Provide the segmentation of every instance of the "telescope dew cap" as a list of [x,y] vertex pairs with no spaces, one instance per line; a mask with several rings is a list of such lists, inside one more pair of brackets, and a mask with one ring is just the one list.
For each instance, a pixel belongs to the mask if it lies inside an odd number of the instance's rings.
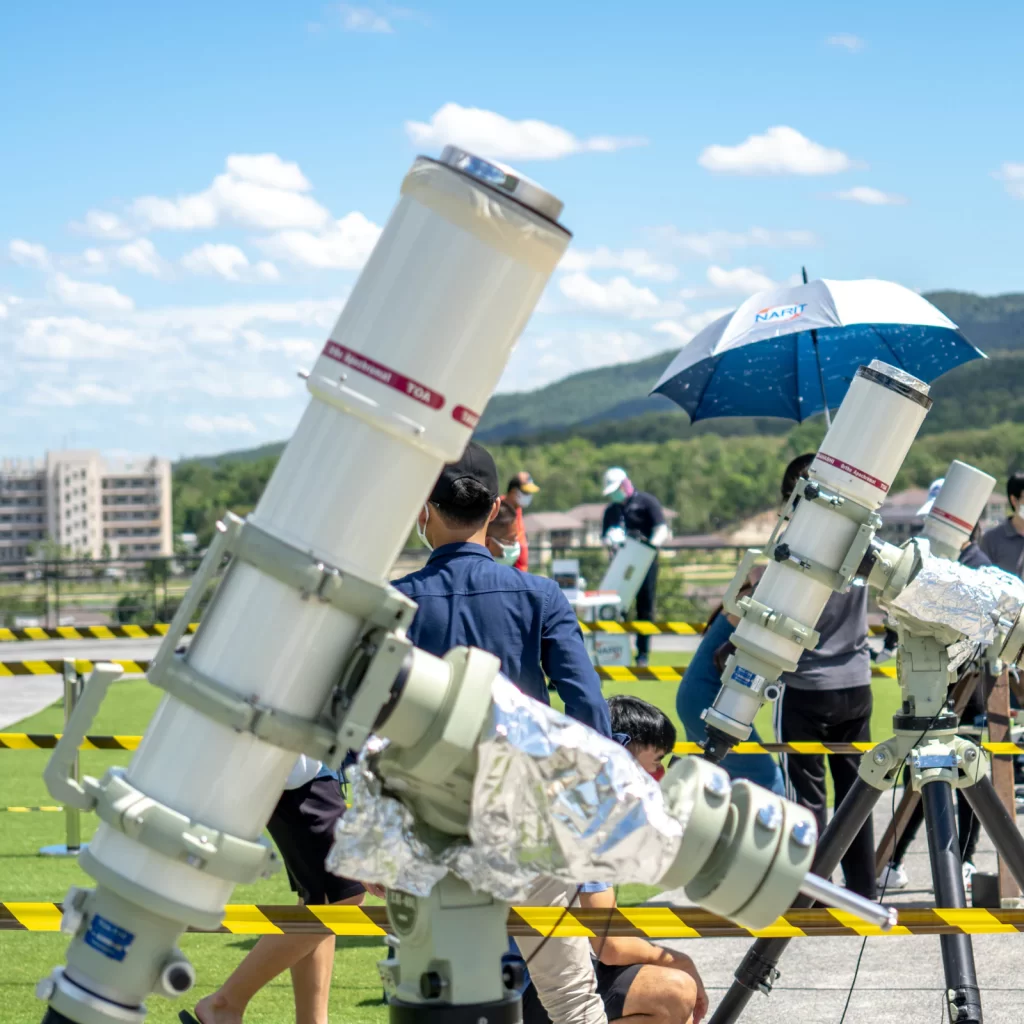
[[944,478],[939,478],[930,485],[926,502],[917,510],[917,515],[922,516],[928,515],[931,511],[935,501],[941,491],[944,482]]
[[462,455],[459,459],[444,466],[433,488],[429,500],[436,504],[453,504],[456,500],[455,483],[464,480],[472,480],[483,486],[493,501],[499,497],[499,481],[497,468],[493,458],[486,448],[474,441],[470,441]]
[[620,467],[612,467],[607,470],[604,475],[602,489],[602,495],[606,497],[610,495],[619,489],[624,481],[628,480],[628,475],[625,470]]

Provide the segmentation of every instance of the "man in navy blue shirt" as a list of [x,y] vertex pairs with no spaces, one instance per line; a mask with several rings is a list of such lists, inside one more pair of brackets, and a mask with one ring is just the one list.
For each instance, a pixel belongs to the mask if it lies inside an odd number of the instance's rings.
[[[445,466],[418,518],[418,536],[433,551],[422,569],[394,582],[394,586],[419,604],[408,634],[415,645],[439,657],[455,646],[473,646],[498,656],[505,676],[530,697],[548,703],[548,677],[563,700],[568,715],[611,737],[610,717],[597,675],[587,655],[576,616],[555,581],[526,573],[496,562],[487,547],[487,527],[498,513],[500,502],[497,468],[490,454],[481,445],[471,441],[461,459]],[[521,939],[517,943],[530,964],[530,976],[553,1024],[608,1024],[600,996],[586,938]],[[575,894],[575,886],[546,879],[533,887],[529,904],[566,906]]]
[[587,654],[575,614],[556,582],[497,563],[486,546],[487,528],[500,506],[495,463],[487,450],[471,441],[460,461],[445,466],[419,516],[417,529],[432,553],[423,568],[393,583],[396,588],[417,602],[419,609],[407,634],[415,645],[439,657],[455,646],[472,646],[499,656],[503,673],[524,693],[547,704],[549,678],[564,703],[566,714],[610,737],[609,714],[596,673]]

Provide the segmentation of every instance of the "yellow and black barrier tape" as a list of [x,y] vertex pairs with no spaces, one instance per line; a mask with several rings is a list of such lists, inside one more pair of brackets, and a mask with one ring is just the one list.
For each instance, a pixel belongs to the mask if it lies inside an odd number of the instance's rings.
[[[598,938],[602,936],[647,938],[893,936],[957,934],[1015,934],[1024,930],[1024,910],[991,910],[976,908],[899,909],[898,923],[887,933],[849,913],[834,909],[791,910],[764,929],[748,929],[697,907],[649,906],[611,910],[574,910],[568,914],[562,907],[512,907],[508,920],[509,935]],[[250,905],[228,905],[218,934],[251,935],[295,933],[353,936],[384,936],[390,930],[385,907]],[[58,932],[63,908],[58,903],[0,902],[0,931]]]
[[[164,623],[142,625],[82,626],[78,627],[68,626],[52,628],[32,627],[21,629],[0,628],[0,643],[10,642],[54,640],[91,640],[142,639],[165,636],[170,624]],[[705,631],[706,623],[684,621],[601,620],[592,622],[579,622],[583,633],[658,635],[700,635]],[[869,632],[875,636],[886,631],[884,626],[869,626]],[[198,628],[198,623],[190,623],[187,631],[193,634]]]
[[[56,640],[90,640],[143,639],[155,637],[163,637],[169,630],[168,622],[142,625],[131,624],[117,625],[42,627],[31,627],[20,629],[0,628],[0,643],[5,642]],[[188,627],[188,633],[194,633],[198,627],[198,623],[191,623]]]
[[[732,750],[737,754],[783,753],[797,755],[806,754],[859,754],[872,750],[876,744],[872,742],[838,743],[805,742],[763,743],[746,742],[738,743]],[[0,749],[21,750],[54,749],[62,734],[0,733]],[[80,746],[80,750],[136,750],[143,737],[138,735],[88,735]],[[978,745],[993,755],[1024,755],[1024,747],[1010,742],[983,742]],[[675,745],[673,753],[680,755],[701,754],[701,745],[691,742],[680,742]]]
[[40,812],[55,813],[62,812],[66,809],[61,806],[8,806],[6,807],[0,806],[0,813],[27,813]]
[[[0,677],[59,675],[63,673],[64,659],[48,659],[44,660],[0,661]],[[106,662],[119,665],[126,674],[145,674],[152,662],[144,660],[109,659]],[[76,672],[84,675],[92,671],[96,662],[104,659],[74,659]]]
[[[615,682],[656,682],[679,683],[682,679],[687,666],[652,666],[648,667],[606,666],[596,666],[596,672],[601,680]],[[0,661],[0,677],[62,674],[64,662],[61,658],[44,660]],[[121,666],[125,674],[145,674],[152,663],[148,660],[109,659],[110,663]],[[75,659],[75,669],[80,674],[86,674],[92,671],[97,659]],[[872,667],[872,677],[896,679],[895,667]]]

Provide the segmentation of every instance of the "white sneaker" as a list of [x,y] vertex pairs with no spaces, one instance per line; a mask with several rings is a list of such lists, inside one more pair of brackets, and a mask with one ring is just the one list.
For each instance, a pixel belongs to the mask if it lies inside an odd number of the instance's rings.
[[968,861],[963,863],[962,868],[963,880],[965,893],[970,893],[972,890],[972,878],[977,869],[971,862]]
[[909,883],[909,878],[905,869],[902,864],[896,865],[889,863],[878,878],[877,883],[879,891],[890,892],[894,890],[905,888]]

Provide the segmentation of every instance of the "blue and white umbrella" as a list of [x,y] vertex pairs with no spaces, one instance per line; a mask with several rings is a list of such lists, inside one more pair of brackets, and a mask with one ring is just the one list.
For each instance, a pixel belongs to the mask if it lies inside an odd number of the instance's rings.
[[728,416],[780,417],[800,422],[819,412],[840,406],[857,368],[879,358],[928,383],[962,363],[986,356],[968,341],[953,322],[919,294],[894,283],[878,280],[835,281],[818,280],[759,292],[734,311],[713,322],[684,346],[652,391],[675,401],[693,421]]

